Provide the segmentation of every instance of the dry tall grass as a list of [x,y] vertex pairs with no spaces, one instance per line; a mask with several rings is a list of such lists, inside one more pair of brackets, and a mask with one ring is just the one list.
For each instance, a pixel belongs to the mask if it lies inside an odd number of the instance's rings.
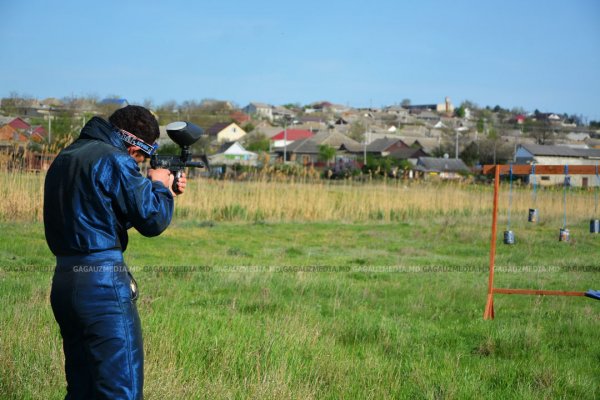
[[[218,181],[202,179],[189,180],[188,188],[185,194],[176,199],[177,219],[228,221],[363,221],[376,220],[385,222],[410,220],[410,218],[431,215],[460,215],[473,218],[490,218],[492,207],[492,186],[448,183],[394,181],[367,183],[322,181],[318,182],[295,181],[289,182],[270,182],[266,180],[249,182]],[[44,173],[7,172],[0,172],[0,221],[42,221]],[[526,218],[528,209],[534,205],[538,208],[542,219],[562,221],[563,211],[563,192],[561,188],[539,190],[535,202],[530,188],[514,186],[510,212],[513,218]],[[595,190],[570,189],[567,195],[567,212],[569,221],[588,219],[594,215],[595,203]],[[509,198],[509,185],[503,184],[501,188],[499,214],[501,219],[507,217]]]
[[330,182],[271,182],[264,180],[255,182],[203,181],[193,184],[186,195],[177,200],[178,214],[195,218],[221,220],[236,219],[281,221],[329,221],[333,220],[352,221],[379,220],[387,221],[399,219],[424,212],[431,212],[444,214],[472,210],[475,204],[478,209],[487,207],[487,194],[485,190],[470,190],[463,185],[416,184],[406,185],[401,182],[374,183]]
[[33,173],[0,172],[0,221],[42,221],[43,215],[43,195],[44,175]]

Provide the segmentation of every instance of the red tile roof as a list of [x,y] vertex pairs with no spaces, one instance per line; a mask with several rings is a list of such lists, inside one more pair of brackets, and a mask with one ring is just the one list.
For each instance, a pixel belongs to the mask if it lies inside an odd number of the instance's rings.
[[42,126],[36,126],[32,131],[30,135],[30,139],[35,142],[41,142],[47,135],[46,131],[45,130]]
[[280,132],[271,138],[271,140],[286,140],[291,141],[305,139],[310,138],[315,135],[308,130],[292,129],[287,129],[287,138],[284,131]]
[[28,123],[21,119],[22,118],[17,117],[8,124],[9,125],[14,128],[17,129],[27,129],[31,126]]
[[42,136],[46,136],[47,134],[43,126],[40,125],[40,126],[33,127],[31,134],[38,134]]
[[230,116],[233,120],[239,124],[250,121],[251,119],[252,118],[248,115],[242,112],[238,111],[231,113]]

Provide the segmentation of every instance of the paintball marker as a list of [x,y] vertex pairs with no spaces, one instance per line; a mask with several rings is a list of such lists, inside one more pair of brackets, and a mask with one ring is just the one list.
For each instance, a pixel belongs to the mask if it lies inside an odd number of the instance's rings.
[[175,178],[172,187],[174,192],[178,194],[180,193],[177,187],[177,183],[183,172],[186,167],[209,168],[208,161],[205,155],[201,155],[202,161],[191,161],[192,155],[190,146],[200,139],[204,134],[203,130],[199,127],[189,122],[178,121],[170,123],[166,127],[168,136],[181,148],[181,152],[179,156],[167,155],[159,155],[155,154],[151,156],[150,165],[152,169],[163,168],[168,169],[173,173]]

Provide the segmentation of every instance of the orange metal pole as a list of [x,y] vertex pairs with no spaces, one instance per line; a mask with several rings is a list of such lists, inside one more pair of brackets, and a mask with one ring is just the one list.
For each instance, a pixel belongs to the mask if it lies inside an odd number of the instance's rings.
[[541,290],[519,289],[509,289],[493,288],[494,293],[505,294],[510,294],[533,295],[543,295],[566,296],[585,296],[585,292],[571,291],[546,290]]
[[497,230],[497,224],[498,204],[499,192],[500,170],[500,166],[496,165],[495,169],[494,188],[493,213],[491,238],[490,253],[489,275],[488,288],[487,301],[484,313],[484,320],[494,319],[494,308],[493,301],[494,289],[493,285],[494,281],[494,272],[496,248]]

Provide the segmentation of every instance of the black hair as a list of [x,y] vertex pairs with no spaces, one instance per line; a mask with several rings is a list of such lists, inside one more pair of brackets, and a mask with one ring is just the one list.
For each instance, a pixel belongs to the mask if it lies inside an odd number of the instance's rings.
[[147,109],[141,106],[129,105],[115,111],[109,118],[110,123],[119,128],[127,131],[133,134],[149,144],[153,144],[160,136],[159,126],[157,121],[153,114]]

